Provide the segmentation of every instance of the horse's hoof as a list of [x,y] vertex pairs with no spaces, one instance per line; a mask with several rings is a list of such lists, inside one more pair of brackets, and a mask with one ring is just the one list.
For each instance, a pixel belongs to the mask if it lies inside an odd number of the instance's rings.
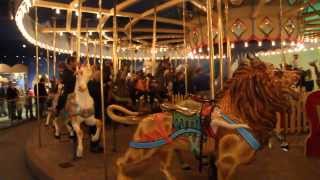
[[191,170],[191,166],[190,168],[189,164],[184,163],[181,167],[183,171],[184,169],[186,171]]
[[78,157],[77,155],[76,158],[75,156],[73,160],[76,161],[78,161],[82,159],[82,157],[80,156]]
[[97,153],[103,153],[103,149],[104,151],[103,147],[99,146],[95,147],[90,148],[90,152],[95,153],[99,154]]
[[53,136],[57,139],[60,139],[61,138],[60,135],[55,135]]

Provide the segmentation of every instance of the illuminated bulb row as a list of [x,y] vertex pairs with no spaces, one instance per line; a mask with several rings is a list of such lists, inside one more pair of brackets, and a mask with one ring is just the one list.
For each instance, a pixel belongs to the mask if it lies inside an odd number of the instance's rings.
[[[296,48],[292,49],[284,50],[284,53],[294,53],[303,51],[304,52],[309,51],[307,50],[312,51],[316,49],[313,47],[309,48]],[[277,55],[281,54],[281,51],[273,51],[271,52],[263,52],[255,54],[258,56],[264,56]],[[318,47],[316,48],[320,50],[320,46]]]

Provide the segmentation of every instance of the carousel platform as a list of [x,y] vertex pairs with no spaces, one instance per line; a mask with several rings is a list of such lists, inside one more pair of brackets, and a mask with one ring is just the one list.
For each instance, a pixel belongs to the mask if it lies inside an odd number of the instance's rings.
[[[32,136],[27,143],[26,148],[27,165],[37,179],[45,180],[49,179],[68,180],[104,180],[104,162],[103,154],[94,154],[89,151],[89,142],[88,137],[85,141],[84,157],[79,160],[73,160],[73,142],[66,137],[63,137],[59,140],[53,138],[52,128],[41,127],[42,148],[39,148],[38,141],[38,131],[33,132]],[[288,138],[290,146],[289,152],[282,151],[279,147],[279,143],[274,143],[272,149],[266,148],[258,152],[255,161],[248,165],[241,166],[237,171],[235,179],[258,180],[300,180],[304,179],[313,180],[318,180],[320,176],[320,159],[312,159],[304,156],[304,147],[303,147],[305,135],[295,135]],[[116,131],[117,137],[117,152],[112,152],[110,137],[108,135],[107,154],[108,176],[109,180],[116,180],[116,169],[115,162],[118,157],[124,154],[135,128],[131,126],[119,126]],[[185,160],[191,165],[191,170],[188,171],[182,170],[176,158],[173,160],[173,172],[176,176],[178,180],[208,180],[207,169],[206,167],[201,174],[197,171],[198,163],[192,155],[188,153]],[[138,180],[165,180],[164,176],[159,171],[159,162],[155,160],[148,164],[147,168],[144,167],[141,174],[134,174],[132,178]],[[109,128],[106,132],[111,132]]]

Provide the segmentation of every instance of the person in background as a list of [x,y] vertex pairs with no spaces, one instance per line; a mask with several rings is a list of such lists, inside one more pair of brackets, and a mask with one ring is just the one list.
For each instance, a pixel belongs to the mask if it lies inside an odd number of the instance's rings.
[[27,93],[26,91],[25,105],[26,115],[26,119],[30,120],[35,118],[33,114],[33,101],[34,95],[31,89],[32,88],[28,88]]
[[16,88],[18,96],[16,104],[17,110],[17,119],[19,120],[23,120],[22,116],[24,103],[24,97],[23,90],[21,89]]
[[62,93],[58,100],[58,103],[56,109],[56,113],[58,116],[60,112],[64,107],[66,103],[67,99],[67,98],[69,94],[74,92],[75,85],[76,81],[75,71],[76,71],[77,64],[77,60],[75,56],[72,56],[68,58],[64,68],[62,72],[60,74],[60,78],[61,82],[63,85]]
[[[44,78],[46,77],[41,77],[39,83],[38,83],[39,99],[39,110],[40,118],[44,116],[45,114],[46,106],[48,95],[45,84],[46,79]],[[37,86],[38,85],[34,86],[34,90],[36,97],[37,95]]]
[[[100,76],[100,70],[96,70],[93,74],[92,78],[93,79],[88,82],[88,88],[90,96],[93,98],[94,102],[95,118],[102,120],[100,119],[102,119],[101,96]],[[99,141],[95,142],[90,141],[90,151],[94,153],[99,153],[103,152],[103,148],[100,146]],[[89,126],[89,133],[90,135],[94,135],[96,132],[96,126]],[[106,123],[111,123],[108,121],[106,121]]]
[[291,64],[293,69],[299,69],[299,58],[298,54],[294,54],[293,57],[292,63]]
[[6,96],[5,89],[3,86],[3,84],[0,84],[0,117],[7,116],[7,113],[5,109],[5,100]]
[[16,101],[18,97],[17,91],[15,87],[13,85],[11,81],[10,80],[8,84],[7,95],[6,93],[8,108],[9,119],[12,120],[16,119]]

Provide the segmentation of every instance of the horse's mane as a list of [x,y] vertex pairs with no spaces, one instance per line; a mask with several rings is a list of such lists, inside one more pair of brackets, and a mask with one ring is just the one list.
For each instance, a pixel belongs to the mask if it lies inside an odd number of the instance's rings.
[[270,132],[274,129],[276,122],[276,112],[281,112],[286,111],[289,107],[287,96],[282,93],[282,86],[275,86],[274,80],[268,72],[268,65],[259,60],[251,60],[253,61],[241,63],[238,68],[234,73],[231,79],[226,82],[224,89],[217,97],[217,101],[221,106],[229,108],[229,113],[240,118],[251,127],[255,135],[262,143],[266,142],[270,135]]

